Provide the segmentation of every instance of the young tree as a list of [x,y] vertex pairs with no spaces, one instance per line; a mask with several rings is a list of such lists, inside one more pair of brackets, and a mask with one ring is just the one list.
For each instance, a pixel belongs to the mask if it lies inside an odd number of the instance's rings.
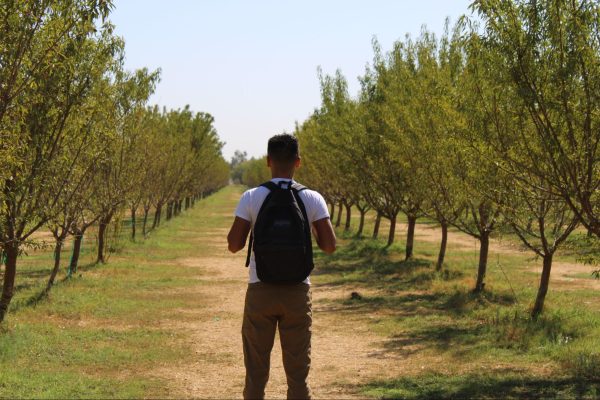
[[483,37],[486,44],[499,55],[497,67],[505,71],[507,79],[526,107],[535,135],[530,135],[528,145],[538,161],[529,167],[529,173],[537,178],[531,181],[534,186],[541,180],[545,181],[544,188],[552,190],[553,194],[562,196],[587,229],[600,237],[600,136],[598,130],[600,119],[600,44],[600,6],[597,1],[589,0],[479,0],[472,3],[484,25]]
[[[521,99],[510,79],[501,68],[502,64],[502,56],[492,47],[485,46],[479,36],[473,35],[469,41],[470,71],[473,76],[474,88],[482,113],[481,120],[489,122],[479,138],[480,145],[473,148],[489,162],[497,166],[498,184],[494,190],[481,192],[498,206],[508,224],[526,247],[543,259],[542,271],[537,296],[532,312],[532,317],[536,318],[543,310],[545,299],[548,289],[553,257],[557,250],[579,223],[579,216],[571,210],[568,204],[539,173],[545,167],[538,164],[545,150],[536,143],[536,129],[528,114],[527,106]],[[552,175],[551,171],[546,171],[545,176]]]
[[107,242],[106,233],[110,222],[126,201],[128,195],[136,183],[136,179],[132,179],[132,175],[139,173],[136,162],[138,158],[137,147],[140,134],[137,129],[143,110],[148,99],[154,90],[159,75],[158,71],[153,72],[143,69],[130,73],[123,71],[123,57],[121,56],[115,66],[110,99],[112,103],[110,115],[107,115],[106,123],[113,136],[110,149],[98,163],[96,211],[98,218],[98,225],[97,263],[106,263],[105,251]]

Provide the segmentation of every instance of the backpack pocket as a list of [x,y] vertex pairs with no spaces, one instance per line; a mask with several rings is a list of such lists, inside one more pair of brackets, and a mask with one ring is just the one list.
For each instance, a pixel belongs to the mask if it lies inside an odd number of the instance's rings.
[[283,245],[269,244],[261,245],[255,244],[254,249],[257,274],[258,278],[263,282],[282,283],[303,282],[308,276],[312,269],[307,266],[312,264],[311,260],[307,260],[308,256],[305,245]]

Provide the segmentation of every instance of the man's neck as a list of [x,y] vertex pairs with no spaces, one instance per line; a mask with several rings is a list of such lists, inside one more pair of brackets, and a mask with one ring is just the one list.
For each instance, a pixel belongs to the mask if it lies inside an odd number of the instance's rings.
[[287,179],[292,180],[294,175],[294,172],[296,171],[291,171],[283,172],[279,171],[271,170],[272,179]]

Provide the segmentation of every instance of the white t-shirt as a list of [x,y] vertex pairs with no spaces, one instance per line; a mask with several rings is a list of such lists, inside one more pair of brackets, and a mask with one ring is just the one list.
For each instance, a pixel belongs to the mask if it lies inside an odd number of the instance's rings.
[[[256,220],[261,207],[266,197],[270,193],[269,189],[260,186],[249,190],[243,194],[235,211],[235,216],[250,222],[253,229]],[[313,222],[330,217],[327,205],[322,195],[315,191],[307,189],[300,192],[299,195],[304,204],[309,222],[312,226]],[[249,267],[249,283],[256,283],[260,281],[257,275],[254,253],[252,251]],[[271,181],[277,184],[282,181],[290,181],[289,179],[279,178],[274,178]],[[310,285],[309,277],[303,282]]]

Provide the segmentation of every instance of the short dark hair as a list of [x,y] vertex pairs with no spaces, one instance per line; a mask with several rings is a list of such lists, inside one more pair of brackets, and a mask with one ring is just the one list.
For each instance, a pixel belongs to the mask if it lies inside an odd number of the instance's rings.
[[270,138],[268,142],[268,156],[274,161],[279,164],[291,164],[297,160],[299,156],[299,147],[297,138],[295,136],[288,134],[279,134]]

